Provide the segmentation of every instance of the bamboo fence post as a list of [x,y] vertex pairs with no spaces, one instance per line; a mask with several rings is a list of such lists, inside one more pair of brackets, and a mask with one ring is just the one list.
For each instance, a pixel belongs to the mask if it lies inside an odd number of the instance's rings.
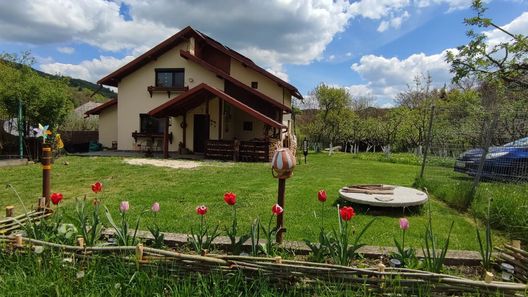
[[512,242],[511,246],[517,249],[521,249],[521,241],[519,240],[512,240]]
[[77,237],[77,243],[79,247],[84,248],[85,246],[85,241],[83,237],[79,237],[78,239]]

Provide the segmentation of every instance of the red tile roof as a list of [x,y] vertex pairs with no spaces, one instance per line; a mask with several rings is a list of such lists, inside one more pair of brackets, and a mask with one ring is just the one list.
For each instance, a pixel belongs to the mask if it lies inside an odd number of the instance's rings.
[[188,26],[182,30],[151,49],[137,58],[108,75],[98,81],[98,84],[102,84],[117,87],[119,82],[122,78],[135,71],[144,65],[171,49],[182,41],[192,37],[194,37],[204,42],[218,50],[241,62],[245,66],[249,67],[267,77],[282,87],[290,91],[292,95],[302,100],[302,96],[295,87],[257,65],[252,60],[233,50],[225,46],[206,35]]

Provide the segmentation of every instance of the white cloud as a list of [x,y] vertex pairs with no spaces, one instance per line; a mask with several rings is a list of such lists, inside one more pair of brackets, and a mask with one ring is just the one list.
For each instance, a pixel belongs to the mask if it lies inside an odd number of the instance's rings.
[[381,22],[377,29],[378,32],[383,32],[390,28],[398,29],[400,28],[402,23],[410,17],[410,14],[406,11],[398,17],[394,17],[388,20],[385,20]]
[[153,45],[175,32],[177,28],[168,28],[154,21],[144,20],[126,21],[119,13],[119,5],[115,2],[100,0],[20,0],[16,1],[0,1],[0,40],[39,44],[55,43],[77,41],[95,46],[104,50],[115,51],[133,48],[144,44]]
[[102,56],[96,59],[82,61],[80,64],[50,63],[45,63],[40,65],[40,69],[46,73],[57,74],[83,79],[88,81],[95,82],[106,75],[131,61],[135,57],[131,56],[127,56],[122,59],[118,59],[114,57],[106,56]]
[[76,50],[72,47],[58,47],[57,49],[60,53],[67,54],[73,54],[75,51]]
[[368,55],[362,57],[359,62],[352,65],[351,69],[357,72],[368,84],[352,86],[348,88],[355,88],[365,94],[369,93],[378,98],[393,98],[400,92],[404,91],[413,81],[415,77],[430,74],[433,80],[433,86],[440,87],[449,82],[452,76],[449,71],[449,65],[445,60],[446,49],[441,54],[427,55],[421,53],[412,55],[404,59],[400,59],[395,57],[390,58],[386,58],[382,56]]
[[[472,0],[418,0],[417,2],[417,6],[421,8],[430,6],[436,4],[447,4],[448,6],[448,13],[457,10],[465,9],[470,7],[472,3]],[[486,2],[492,1],[490,0],[488,1],[483,1]]]

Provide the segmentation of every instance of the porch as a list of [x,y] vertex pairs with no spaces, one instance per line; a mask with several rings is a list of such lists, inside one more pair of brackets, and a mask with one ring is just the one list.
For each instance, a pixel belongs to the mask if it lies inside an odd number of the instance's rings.
[[172,152],[177,144],[179,153],[192,153],[201,155],[209,159],[255,162],[266,162],[270,160],[270,153],[286,127],[282,122],[282,110],[274,109],[267,105],[263,106],[254,105],[246,96],[240,100],[214,87],[205,84],[201,84],[150,111],[148,115],[164,121],[164,131],[160,136],[163,142],[162,149],[165,158],[169,157],[169,147]]

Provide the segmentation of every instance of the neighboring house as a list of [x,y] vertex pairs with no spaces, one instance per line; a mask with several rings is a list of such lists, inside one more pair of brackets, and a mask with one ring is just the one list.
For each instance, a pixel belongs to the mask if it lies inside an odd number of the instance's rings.
[[295,87],[260,67],[248,58],[190,27],[186,28],[161,43],[134,60],[98,81],[101,84],[118,88],[118,98],[86,112],[87,115],[99,115],[100,143],[109,148],[115,141],[119,150],[143,150],[164,151],[166,157],[169,152],[187,152],[202,153],[211,158],[232,158],[233,152],[240,150],[240,154],[257,146],[262,147],[283,139],[288,128],[292,110],[291,97],[303,98]]
[[74,113],[80,117],[83,117],[87,111],[91,110],[101,105],[103,103],[92,102],[94,101],[89,101],[81,105],[74,109]]

